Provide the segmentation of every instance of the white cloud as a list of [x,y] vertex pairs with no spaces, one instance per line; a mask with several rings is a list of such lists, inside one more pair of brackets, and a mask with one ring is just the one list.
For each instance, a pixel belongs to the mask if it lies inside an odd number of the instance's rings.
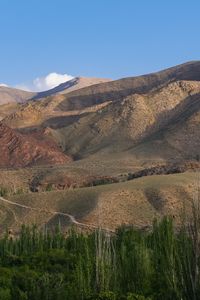
[[59,85],[60,84],[70,80],[74,78],[73,76],[66,74],[60,74],[53,72],[55,73],[51,73],[44,77],[39,77],[35,79],[32,81],[23,83],[15,86],[16,88],[28,91],[32,91],[37,92],[48,90],[53,88]]
[[0,83],[0,87],[8,87],[8,85],[3,83]]

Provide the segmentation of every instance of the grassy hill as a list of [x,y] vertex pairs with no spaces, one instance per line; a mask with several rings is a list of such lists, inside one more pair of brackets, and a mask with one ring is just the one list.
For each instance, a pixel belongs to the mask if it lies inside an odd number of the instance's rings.
[[138,227],[149,226],[155,217],[158,218],[166,214],[173,215],[178,223],[184,207],[188,207],[193,196],[194,190],[197,183],[197,173],[187,172],[183,174],[149,176],[136,179],[131,181],[86,188],[79,188],[70,190],[20,194],[9,196],[9,199],[18,203],[41,209],[40,212],[14,206],[6,203],[0,202],[1,212],[1,231],[7,226],[15,231],[17,231],[22,223],[30,224],[35,223],[41,226],[45,224],[52,226],[60,222],[65,230],[70,223],[69,218],[51,214],[50,211],[59,211],[71,214],[78,220],[84,223],[97,225],[99,224],[103,227],[113,229],[122,224],[133,224]]

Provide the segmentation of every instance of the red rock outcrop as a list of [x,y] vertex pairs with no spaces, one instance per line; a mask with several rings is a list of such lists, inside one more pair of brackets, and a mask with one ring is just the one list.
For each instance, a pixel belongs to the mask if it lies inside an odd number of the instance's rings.
[[71,158],[63,153],[61,151],[52,141],[43,140],[39,140],[30,135],[22,134],[10,128],[1,122],[0,123],[0,167],[23,167],[35,165],[50,164],[62,164],[71,161]]

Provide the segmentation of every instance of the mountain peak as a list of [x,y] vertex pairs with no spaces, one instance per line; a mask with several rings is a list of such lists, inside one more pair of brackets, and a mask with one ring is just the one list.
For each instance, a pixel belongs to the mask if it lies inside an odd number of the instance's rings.
[[106,82],[111,81],[110,79],[97,78],[79,77],[74,77],[74,78],[61,84],[54,88],[46,91],[37,93],[33,98],[34,99],[44,98],[45,97],[56,94],[66,94],[76,90],[84,88],[90,86]]

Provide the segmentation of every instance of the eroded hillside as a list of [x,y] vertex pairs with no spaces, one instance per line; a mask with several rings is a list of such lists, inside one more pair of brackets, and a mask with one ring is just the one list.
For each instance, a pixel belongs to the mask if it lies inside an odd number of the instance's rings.
[[11,167],[23,167],[40,164],[60,164],[65,163],[72,160],[69,157],[62,153],[59,149],[53,142],[46,140],[47,141],[37,139],[32,136],[24,135],[19,133],[12,129],[11,129],[4,124],[0,122],[0,152],[1,154],[0,167],[8,168]]

